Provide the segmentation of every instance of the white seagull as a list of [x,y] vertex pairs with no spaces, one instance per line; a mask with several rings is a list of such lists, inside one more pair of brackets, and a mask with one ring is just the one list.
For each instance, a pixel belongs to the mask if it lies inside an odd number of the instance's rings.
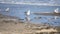
[[6,8],[5,11],[8,12],[9,10],[9,8]]
[[54,10],[55,13],[59,13],[58,9],[59,10],[58,8]]
[[29,16],[30,14],[30,10],[28,10],[26,14]]

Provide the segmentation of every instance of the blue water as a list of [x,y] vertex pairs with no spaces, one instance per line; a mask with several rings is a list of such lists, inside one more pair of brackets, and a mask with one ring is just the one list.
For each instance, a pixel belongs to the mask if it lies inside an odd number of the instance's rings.
[[[15,16],[21,18],[21,19],[25,19],[25,13],[23,13],[29,10],[32,12],[52,12],[57,8],[59,8],[59,12],[60,10],[60,6],[42,6],[30,5],[25,5],[19,4],[21,5],[15,4],[0,4],[0,9],[1,9],[0,13],[6,15]],[[54,16],[49,16],[41,15],[37,17],[43,17],[40,19],[35,19],[33,18],[38,16],[37,15],[31,14],[30,16],[32,24],[33,23],[37,23],[35,24],[44,23],[50,23],[52,25],[57,26],[55,25],[60,25],[60,16],[57,16],[58,19],[53,19],[49,21],[48,19],[56,17]],[[9,12],[8,13],[6,12],[5,11],[6,8],[10,8]]]

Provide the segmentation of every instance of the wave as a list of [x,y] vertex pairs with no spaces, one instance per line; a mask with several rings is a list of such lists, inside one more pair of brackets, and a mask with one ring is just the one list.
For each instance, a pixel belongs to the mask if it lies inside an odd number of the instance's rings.
[[0,3],[9,4],[21,4],[32,5],[39,5],[50,6],[60,6],[60,5],[56,4],[48,3],[37,3],[33,2],[35,3],[29,2],[17,2],[11,1],[13,2],[0,2]]

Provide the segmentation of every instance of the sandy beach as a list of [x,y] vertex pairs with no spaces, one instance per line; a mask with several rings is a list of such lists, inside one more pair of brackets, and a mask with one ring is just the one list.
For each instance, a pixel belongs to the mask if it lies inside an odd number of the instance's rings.
[[[32,24],[32,23],[24,23],[19,20],[18,18],[12,17],[11,16],[2,15],[2,14],[0,14],[0,34],[40,34],[41,31],[43,32],[43,31],[46,31],[47,32],[47,31],[50,31],[50,32],[53,31],[53,32],[58,32],[58,30],[57,30],[58,28],[53,27],[47,24]],[[49,30],[49,29],[51,29]],[[50,31],[50,30],[52,30]],[[47,29],[48,29],[48,30]]]

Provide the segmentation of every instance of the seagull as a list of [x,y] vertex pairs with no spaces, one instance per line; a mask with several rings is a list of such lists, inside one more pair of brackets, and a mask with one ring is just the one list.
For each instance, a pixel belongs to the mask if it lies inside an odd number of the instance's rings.
[[26,21],[28,21],[29,23],[30,19],[29,17],[30,15],[30,10],[26,11],[28,12],[25,12],[26,17]]
[[26,14],[29,16],[30,14],[30,10],[28,10]]
[[55,13],[59,13],[58,9],[59,10],[58,8],[54,10]]
[[8,12],[9,10],[9,8],[6,8],[5,11]]

